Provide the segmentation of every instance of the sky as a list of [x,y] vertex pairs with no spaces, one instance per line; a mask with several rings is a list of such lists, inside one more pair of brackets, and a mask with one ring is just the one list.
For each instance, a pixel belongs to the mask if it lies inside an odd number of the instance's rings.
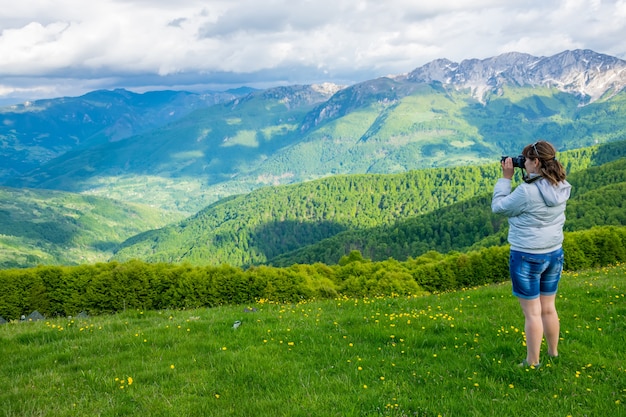
[[537,56],[549,56],[568,50],[584,48],[626,60],[626,0],[235,0],[0,0],[0,103],[81,95],[93,90],[123,88],[137,92],[168,89],[194,91],[220,91],[241,86],[268,88],[273,86],[330,82],[346,85],[388,75],[406,73],[436,59],[445,58],[458,63],[466,59],[484,59],[508,52],[522,52]]

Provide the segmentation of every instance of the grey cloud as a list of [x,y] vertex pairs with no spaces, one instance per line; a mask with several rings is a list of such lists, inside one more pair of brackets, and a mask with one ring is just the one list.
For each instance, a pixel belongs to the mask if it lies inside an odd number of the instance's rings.
[[168,26],[177,27],[181,27],[182,23],[183,23],[189,19],[186,18],[178,18],[174,19],[168,23]]
[[[223,14],[214,22],[208,22],[202,26],[199,32],[199,38],[227,37],[231,34],[237,32],[261,33],[280,32],[289,29],[296,31],[307,31],[327,24],[329,20],[328,10],[324,11],[318,6],[301,7],[296,3],[288,3],[283,7],[260,7],[255,3],[255,7],[233,7]],[[318,4],[314,2],[310,5]]]

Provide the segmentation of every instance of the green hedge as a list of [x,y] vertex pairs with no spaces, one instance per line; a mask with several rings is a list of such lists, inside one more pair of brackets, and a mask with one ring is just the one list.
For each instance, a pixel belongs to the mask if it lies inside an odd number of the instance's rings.
[[[201,267],[163,263],[152,264],[136,261],[103,263],[70,267],[44,266],[27,269],[0,270],[0,316],[9,319],[16,319],[35,310],[48,317],[75,315],[82,311],[92,314],[112,313],[129,309],[177,309],[253,303],[261,299],[279,302],[296,302],[313,298],[333,298],[341,295],[350,297],[419,294],[452,290],[508,280],[508,247],[497,246],[466,253],[454,252],[444,255],[431,251],[419,257],[402,262],[391,259],[380,262],[371,262],[356,251],[342,258],[339,264],[331,266],[319,263],[311,265],[295,265],[284,268],[261,266],[244,270],[226,265]],[[576,270],[613,264],[626,261],[626,227],[609,226],[590,229],[586,231],[566,233],[564,244],[566,270]]]

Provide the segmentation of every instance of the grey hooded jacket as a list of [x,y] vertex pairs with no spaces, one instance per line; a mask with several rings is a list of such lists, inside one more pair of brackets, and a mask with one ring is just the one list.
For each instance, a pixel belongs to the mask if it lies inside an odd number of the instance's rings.
[[560,182],[557,186],[552,185],[547,179],[541,178],[531,183],[522,183],[511,192],[512,187],[511,180],[500,177],[495,186],[492,201],[492,212],[508,216],[509,225],[508,240],[511,246],[511,250],[515,250],[530,253],[548,253],[558,249],[562,246],[566,203],[570,196],[571,186],[567,181]]

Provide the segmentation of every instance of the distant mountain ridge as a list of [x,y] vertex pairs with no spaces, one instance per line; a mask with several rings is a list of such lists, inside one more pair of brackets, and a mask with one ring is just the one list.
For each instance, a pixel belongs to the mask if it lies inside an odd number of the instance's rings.
[[248,94],[254,90],[248,89],[231,92],[220,92],[200,94],[181,91],[157,91],[140,94],[121,89],[109,90],[97,90],[78,97],[67,97],[52,99],[46,99],[0,107],[0,156],[4,160],[0,170],[0,180],[29,171],[50,160],[76,149],[92,146],[105,142],[113,142],[152,130],[183,117],[197,108],[204,107],[231,100],[241,95]]
[[430,83],[435,81],[458,88],[470,88],[477,99],[483,101],[489,93],[495,92],[504,85],[554,87],[562,91],[578,95],[585,102],[593,102],[606,94],[610,97],[622,91],[626,85],[626,61],[589,50],[565,51],[549,57],[537,57],[527,54],[513,52],[482,60],[476,59],[465,60],[460,63],[455,63],[445,59],[439,59],[414,70],[408,74],[395,77],[396,80],[404,80],[420,83]]
[[[379,78],[361,83],[351,87],[342,93],[351,96],[353,102],[358,102],[373,94],[387,100],[394,100],[412,93],[422,84],[438,83],[445,87],[458,91],[468,89],[476,100],[484,104],[491,94],[500,95],[504,86],[553,88],[578,97],[583,105],[597,100],[606,94],[608,98],[622,91],[626,85],[626,60],[588,50],[573,50],[564,52],[548,57],[538,57],[523,53],[511,52],[484,59],[468,59],[457,63],[444,58],[432,61],[405,74]],[[332,100],[328,104],[321,107],[317,116],[309,119],[309,124],[317,124],[322,120],[345,114]],[[392,80],[396,83],[391,85],[387,79]]]

